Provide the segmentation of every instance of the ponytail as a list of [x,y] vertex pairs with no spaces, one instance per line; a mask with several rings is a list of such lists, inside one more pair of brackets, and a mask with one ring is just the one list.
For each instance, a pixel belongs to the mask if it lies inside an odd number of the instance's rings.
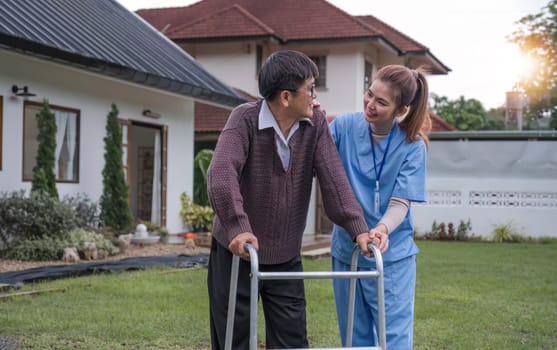
[[427,135],[431,130],[431,121],[428,109],[428,102],[429,90],[427,81],[423,71],[420,67],[418,70],[411,70],[412,76],[416,82],[416,88],[413,99],[411,101],[408,105],[409,111],[405,117],[400,121],[399,125],[407,131],[407,142],[413,142],[422,139],[428,147],[429,143],[429,139]]

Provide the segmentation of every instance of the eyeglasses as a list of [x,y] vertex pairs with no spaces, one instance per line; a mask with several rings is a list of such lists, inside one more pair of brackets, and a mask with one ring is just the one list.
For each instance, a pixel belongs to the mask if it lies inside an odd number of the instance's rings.
[[[314,97],[315,95],[315,84],[311,84],[309,88],[307,89],[306,90],[306,94],[311,97]],[[300,92],[299,90],[289,89],[283,89],[285,90],[293,92]]]

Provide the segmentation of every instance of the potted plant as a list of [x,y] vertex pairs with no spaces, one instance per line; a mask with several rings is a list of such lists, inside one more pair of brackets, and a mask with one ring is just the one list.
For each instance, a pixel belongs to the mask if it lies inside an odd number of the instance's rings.
[[211,232],[213,223],[214,213],[213,209],[209,206],[205,206],[194,203],[191,198],[185,192],[181,194],[181,206],[182,208],[180,214],[184,223],[191,225],[192,231],[197,232]]

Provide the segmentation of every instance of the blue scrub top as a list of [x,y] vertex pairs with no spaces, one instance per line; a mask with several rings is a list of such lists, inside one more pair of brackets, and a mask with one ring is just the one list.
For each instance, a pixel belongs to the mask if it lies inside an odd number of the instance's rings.
[[[374,211],[374,197],[376,176],[371,145],[370,124],[365,120],[363,112],[344,114],[336,117],[330,125],[330,129],[346,172],[354,192],[364,212],[366,221],[369,227],[375,227],[385,212],[391,197],[398,197],[406,199],[412,202],[424,202],[426,198],[426,165],[427,157],[425,143],[421,140],[410,143],[406,141],[406,132],[395,123],[393,127],[393,134],[391,144],[388,150],[380,177],[380,209],[377,215]],[[385,262],[396,261],[418,253],[418,249],[413,240],[413,223],[410,205],[408,213],[401,224],[394,231],[389,233],[389,249],[382,255]],[[351,263],[352,250],[355,244],[344,228],[334,224],[331,245],[331,255],[347,264]],[[375,147],[376,163],[379,169],[388,141],[388,137],[384,137]],[[361,256],[357,266],[366,267],[373,267],[374,259]]]

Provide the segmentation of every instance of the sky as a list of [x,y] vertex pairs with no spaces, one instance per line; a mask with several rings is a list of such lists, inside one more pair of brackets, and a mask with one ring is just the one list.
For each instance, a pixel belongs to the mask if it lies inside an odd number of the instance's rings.
[[[510,91],[521,75],[534,68],[519,51],[516,45],[508,41],[507,37],[519,27],[514,23],[526,15],[539,13],[550,0],[470,0],[458,1],[433,0],[326,0],[351,15],[373,15],[398,30],[427,47],[436,58],[451,69],[448,75],[429,76],[430,92],[454,100],[463,96],[467,99],[478,99],[486,109],[501,107],[505,104],[505,92]],[[131,11],[146,8],[185,6],[196,2],[199,0],[116,0]]]

